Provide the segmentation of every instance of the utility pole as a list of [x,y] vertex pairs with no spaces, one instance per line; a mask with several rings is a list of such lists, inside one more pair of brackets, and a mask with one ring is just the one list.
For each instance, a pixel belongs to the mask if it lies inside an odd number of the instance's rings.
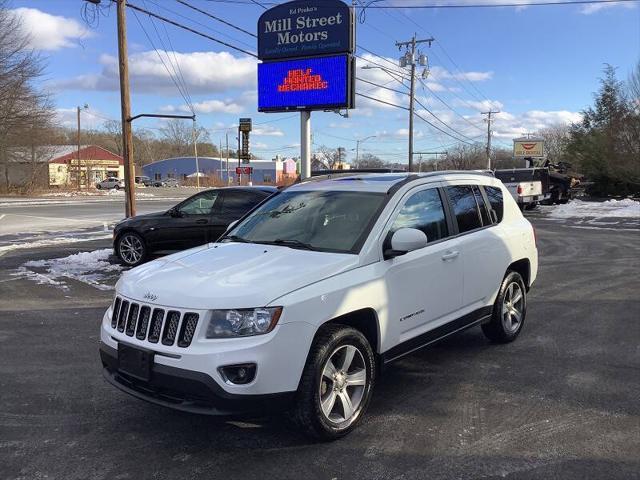
[[[416,39],[416,33],[410,40],[403,42],[396,42],[395,45],[400,49],[405,46],[406,51],[405,55],[400,58],[400,67],[410,66],[410,93],[409,116],[409,144],[408,151],[409,159],[409,171],[412,172],[413,162],[413,124],[415,97],[415,81],[416,59],[416,46],[421,43],[428,43],[430,47],[435,38],[421,39]],[[426,56],[419,53],[418,63],[422,66],[426,66]]]
[[300,111],[300,121],[301,155],[300,159],[301,163],[301,181],[311,176],[311,111]]
[[487,129],[487,144],[486,148],[487,164],[487,169],[491,170],[491,128],[492,114],[500,113],[500,111],[494,111],[491,109],[486,112],[481,112],[482,115],[487,115],[486,121],[488,126]]
[[127,50],[126,27],[126,0],[117,0],[117,22],[118,44],[119,72],[120,81],[122,136],[123,146],[124,172],[126,205],[125,209],[126,217],[135,216],[136,212],[135,193],[135,186],[134,184],[135,174],[133,162],[133,143],[131,119],[130,91],[129,80]]
[[228,186],[230,182],[229,173],[229,141],[228,130],[226,133],[226,182]]
[[[238,133],[237,137],[238,145],[237,153],[238,163],[238,167],[241,167],[241,146],[240,141],[241,143],[241,137],[240,126],[238,126]],[[238,185],[241,185],[241,173],[237,173],[237,179]]]
[[81,129],[80,120],[80,105],[77,108],[77,164],[76,168],[77,182],[77,190],[80,191],[81,189],[81,179],[80,152],[81,147],[80,142]]
[[200,178],[199,163],[197,147],[197,142],[196,123],[195,116],[193,119],[192,129],[192,133],[194,145],[194,151],[196,167],[196,176],[197,190],[201,189],[200,188]]

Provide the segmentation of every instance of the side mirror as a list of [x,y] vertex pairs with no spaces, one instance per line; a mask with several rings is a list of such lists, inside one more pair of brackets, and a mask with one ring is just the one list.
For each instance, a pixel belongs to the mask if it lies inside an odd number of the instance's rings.
[[183,216],[181,212],[176,208],[175,207],[169,210],[170,217],[179,218]]
[[420,230],[413,228],[400,228],[392,234],[390,242],[390,248],[385,249],[384,254],[385,259],[393,258],[424,247],[427,246],[428,241],[425,233]]

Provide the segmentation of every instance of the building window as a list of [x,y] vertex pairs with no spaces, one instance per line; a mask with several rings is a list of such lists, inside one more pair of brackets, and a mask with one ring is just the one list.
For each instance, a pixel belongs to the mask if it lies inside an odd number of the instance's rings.
[[263,182],[271,183],[273,180],[272,181],[272,176],[269,174],[264,174],[263,177]]
[[161,174],[159,173],[155,173],[154,176],[154,180],[161,180]]

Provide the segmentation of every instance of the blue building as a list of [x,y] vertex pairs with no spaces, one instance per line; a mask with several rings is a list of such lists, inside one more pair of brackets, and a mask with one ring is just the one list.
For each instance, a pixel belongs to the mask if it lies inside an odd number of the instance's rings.
[[[160,180],[168,178],[173,178],[179,180],[184,180],[193,175],[198,171],[201,175],[226,182],[229,177],[233,183],[237,181],[236,170],[238,159],[229,159],[227,177],[227,164],[226,159],[211,157],[198,157],[197,168],[195,156],[159,160],[143,166],[143,175],[147,176],[154,180]],[[283,162],[279,160],[274,161],[268,160],[251,160],[250,164],[241,165],[253,167],[252,182],[257,183],[276,183],[282,180],[284,176],[288,176],[290,172],[284,173]]]

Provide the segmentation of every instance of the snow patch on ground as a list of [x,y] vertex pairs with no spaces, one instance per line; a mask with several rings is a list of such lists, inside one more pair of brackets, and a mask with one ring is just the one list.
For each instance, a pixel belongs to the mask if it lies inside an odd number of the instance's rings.
[[64,279],[70,279],[85,283],[101,290],[113,290],[113,279],[123,270],[122,266],[110,263],[109,259],[112,254],[112,249],[102,249],[88,252],[82,252],[61,258],[30,261],[19,267],[13,275],[29,279],[38,283],[55,286],[67,290],[69,287]]
[[56,245],[82,242],[105,239],[112,238],[112,233],[98,232],[76,236],[54,236],[49,238],[45,238],[33,236],[33,237],[22,238],[20,243],[16,242],[1,246],[0,247],[0,256],[10,251],[51,246]]
[[[124,196],[124,190],[110,189],[111,190],[89,191],[75,191],[53,192],[47,193],[40,195],[41,198],[58,197],[70,198],[73,197],[93,197],[116,196]],[[155,197],[155,195],[151,193],[140,192],[136,192],[136,197]]]
[[613,199],[603,202],[589,202],[578,200],[573,200],[566,204],[557,206],[552,208],[549,217],[554,218],[583,218],[587,217],[598,218],[640,218],[640,202],[629,199],[618,200]]

